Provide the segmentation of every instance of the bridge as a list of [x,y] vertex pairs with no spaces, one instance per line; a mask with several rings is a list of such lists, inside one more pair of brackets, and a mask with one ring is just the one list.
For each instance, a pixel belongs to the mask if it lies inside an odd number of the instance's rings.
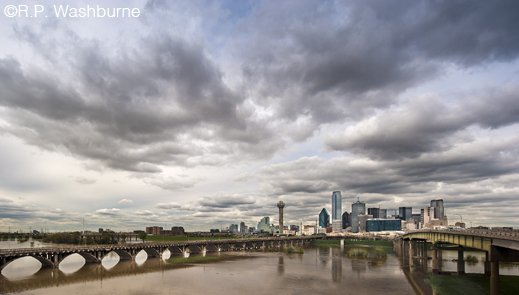
[[486,256],[484,267],[485,276],[490,277],[491,285],[491,295],[495,295],[499,294],[499,262],[519,262],[519,234],[514,232],[471,231],[421,230],[417,230],[406,233],[400,238],[394,241],[394,252],[398,254],[402,257],[404,267],[412,264],[410,259],[414,258],[426,263],[427,259],[427,244],[432,242],[432,274],[451,274],[446,272],[441,272],[441,250],[458,250],[457,275],[465,275],[465,264],[463,252],[468,250],[475,251],[484,251]]
[[5,250],[0,250],[0,271],[14,261],[23,257],[32,257],[39,261],[43,267],[49,267],[54,268],[58,267],[61,262],[70,255],[77,254],[84,258],[86,264],[91,263],[101,263],[102,259],[110,253],[115,252],[120,258],[120,260],[127,260],[134,261],[137,254],[142,251],[146,252],[149,259],[155,257],[160,258],[165,251],[169,250],[172,255],[183,255],[187,252],[194,254],[205,252],[214,252],[269,248],[274,247],[286,247],[296,245],[302,246],[309,244],[313,239],[321,239],[323,237],[288,237],[272,238],[238,239],[210,240],[175,242],[161,242],[130,244],[103,245],[30,248]]

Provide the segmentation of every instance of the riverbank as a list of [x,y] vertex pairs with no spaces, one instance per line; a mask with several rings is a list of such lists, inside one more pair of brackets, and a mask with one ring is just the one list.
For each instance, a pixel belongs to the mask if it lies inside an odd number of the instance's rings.
[[[467,294],[476,295],[486,295],[490,293],[490,278],[479,276],[462,276],[440,275],[435,275],[429,274],[425,282],[431,286],[436,293],[443,295],[463,295]],[[519,289],[519,276],[500,275],[500,295],[516,295]]]

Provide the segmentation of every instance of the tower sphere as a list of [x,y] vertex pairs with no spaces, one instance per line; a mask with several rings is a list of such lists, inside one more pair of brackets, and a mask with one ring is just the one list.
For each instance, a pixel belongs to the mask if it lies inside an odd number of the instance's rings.
[[279,201],[277,205],[279,208],[284,208],[285,207],[285,203],[283,201]]

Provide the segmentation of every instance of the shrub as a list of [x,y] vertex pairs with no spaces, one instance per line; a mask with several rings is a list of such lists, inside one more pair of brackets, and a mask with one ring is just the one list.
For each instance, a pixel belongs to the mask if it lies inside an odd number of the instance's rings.
[[375,248],[374,251],[374,257],[377,258],[385,258],[387,257],[387,253],[384,249],[380,248]]
[[468,262],[471,263],[477,263],[479,261],[477,257],[472,255],[466,255],[468,256],[464,259]]

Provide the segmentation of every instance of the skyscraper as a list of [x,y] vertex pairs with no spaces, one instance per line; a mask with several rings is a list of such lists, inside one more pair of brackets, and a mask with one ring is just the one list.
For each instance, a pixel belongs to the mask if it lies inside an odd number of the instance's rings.
[[244,222],[242,221],[240,224],[240,233],[244,234],[248,232],[248,230],[247,230]]
[[380,209],[378,208],[368,208],[368,214],[373,216],[373,218],[381,218],[379,212],[380,214]]
[[326,208],[323,208],[319,215],[319,225],[320,227],[325,228],[329,226],[330,224],[330,215]]
[[444,216],[444,210],[443,199],[437,199],[435,200],[431,200],[430,205],[430,207],[435,207],[434,218],[438,219],[442,219]]
[[412,217],[412,207],[399,207],[399,213],[400,219],[406,221]]
[[387,209],[379,209],[379,218],[382,219],[386,219],[387,217]]
[[354,233],[358,233],[359,231],[359,220],[358,215],[361,214],[365,214],[366,212],[366,205],[364,202],[358,201],[352,204],[352,217],[351,215],[352,231]]
[[347,212],[344,212],[342,216],[342,229],[345,229],[351,226],[351,214]]
[[342,217],[342,196],[340,191],[334,191],[332,194],[332,217],[331,215],[332,220],[340,220]]
[[277,205],[279,209],[279,233],[282,234],[283,234],[284,227],[283,226],[283,208],[285,207],[285,203],[283,201],[279,201]]

